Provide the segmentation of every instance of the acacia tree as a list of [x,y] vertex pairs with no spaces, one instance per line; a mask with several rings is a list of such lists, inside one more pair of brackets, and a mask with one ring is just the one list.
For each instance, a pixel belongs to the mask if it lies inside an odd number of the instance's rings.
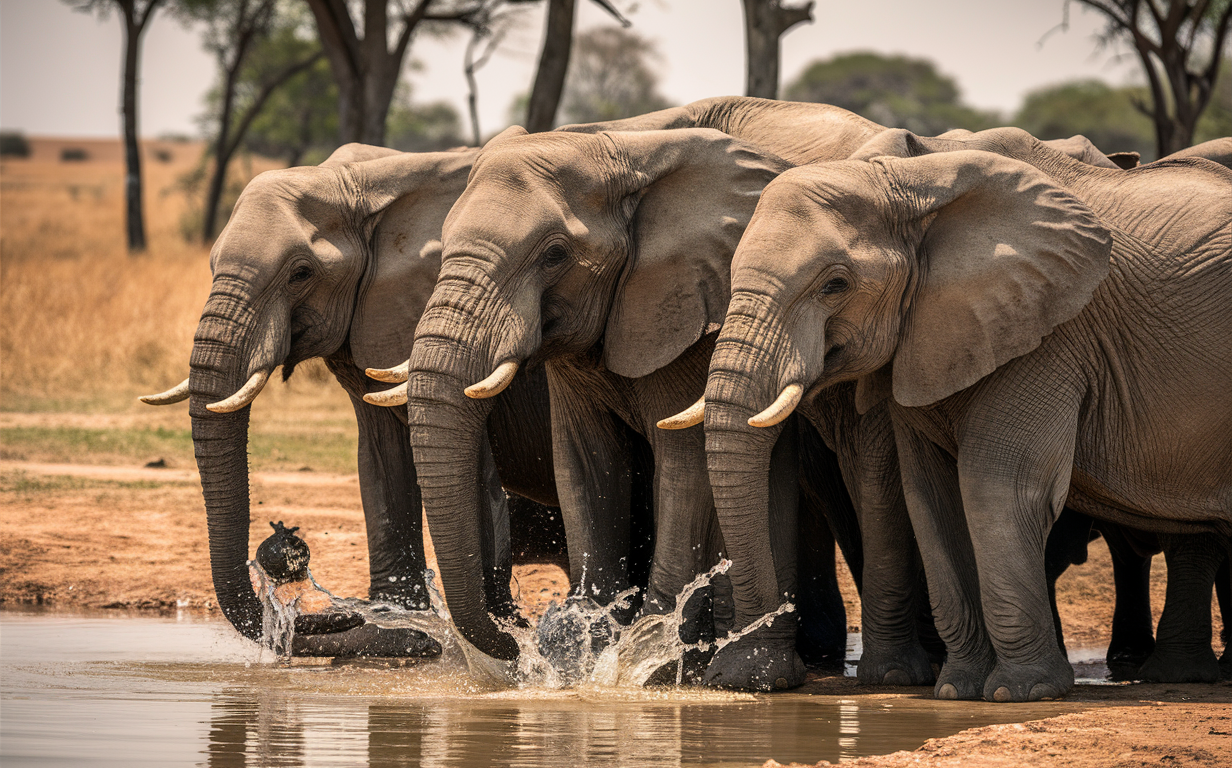
[[142,181],[140,151],[138,140],[138,79],[141,37],[154,13],[165,0],[65,0],[77,10],[97,13],[104,19],[113,8],[118,10],[124,25],[124,49],[122,94],[121,99],[126,165],[125,188],[127,242],[129,253],[139,253],[147,249],[142,206]]
[[202,234],[203,241],[208,242],[214,238],[229,163],[241,144],[249,128],[276,89],[288,80],[309,67],[323,55],[317,44],[297,39],[295,18],[279,18],[277,0],[179,0],[179,10],[184,17],[206,22],[205,47],[216,56],[221,82],[217,91],[213,148],[214,162],[206,198]]
[[564,118],[568,123],[585,123],[613,120],[667,108],[672,105],[658,91],[658,78],[654,61],[658,55],[653,43],[637,34],[614,27],[601,27],[585,31],[577,36],[579,50],[570,68],[561,105]]
[[339,92],[339,125],[341,142],[360,142],[379,145],[384,144],[387,117],[409,45],[416,30],[425,22],[450,22],[468,25],[487,7],[487,0],[383,0],[364,0],[356,5],[362,12],[362,22],[358,27],[346,0],[307,0],[315,19],[321,42]]
[[1151,104],[1138,107],[1154,121],[1158,156],[1162,157],[1191,145],[1199,118],[1210,102],[1220,70],[1232,14],[1232,3],[1228,0],[1076,0],[1100,12],[1108,19],[1103,41],[1124,40],[1132,45],[1143,67],[1151,95]]
[[799,6],[784,6],[780,0],[742,0],[745,23],[746,53],[746,96],[776,99],[778,92],[780,56],[780,42],[782,35],[798,24],[812,21],[812,0]]

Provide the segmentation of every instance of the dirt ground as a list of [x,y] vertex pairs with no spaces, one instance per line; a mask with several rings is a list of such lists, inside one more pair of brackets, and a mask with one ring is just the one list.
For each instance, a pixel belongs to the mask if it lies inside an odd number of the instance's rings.
[[[210,581],[203,504],[195,472],[179,462],[172,468],[42,463],[0,460],[0,609],[36,604],[63,609],[134,609],[217,613]],[[1066,701],[1090,703],[1090,709],[1027,723],[982,727],[927,742],[917,750],[856,761],[865,765],[1064,765],[1069,766],[1232,765],[1232,683],[1215,685],[1079,685]],[[312,551],[312,569],[319,582],[340,596],[363,596],[367,588],[367,551],[356,476],[309,471],[255,472],[252,479],[252,548],[270,533],[269,520],[299,526]],[[1091,649],[1098,658],[1107,642],[1113,599],[1108,552],[1099,540],[1091,544],[1088,564],[1070,569],[1058,584],[1058,601],[1070,648]],[[567,592],[566,574],[556,565],[531,563],[515,566],[514,588],[523,609],[534,615]],[[850,678],[821,677],[810,680],[804,691],[824,695],[870,695]],[[849,577],[844,571],[843,587],[852,631],[858,630],[859,602]],[[931,696],[929,689],[877,689],[871,695],[893,698]],[[1158,618],[1167,574],[1157,557],[1153,606]]]

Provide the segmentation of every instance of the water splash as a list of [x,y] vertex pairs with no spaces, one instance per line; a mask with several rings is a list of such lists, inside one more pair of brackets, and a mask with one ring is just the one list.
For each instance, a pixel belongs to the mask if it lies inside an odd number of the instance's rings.
[[[732,561],[724,559],[683,588],[671,613],[642,616],[627,627],[617,623],[612,613],[628,609],[637,586],[619,593],[610,605],[601,606],[585,595],[581,587],[562,603],[553,603],[538,620],[521,627],[508,619],[493,617],[499,626],[516,640],[520,652],[517,662],[505,662],[486,655],[464,638],[454,625],[431,570],[425,571],[431,609],[417,612],[384,602],[336,597],[319,585],[308,571],[312,585],[329,597],[335,608],[360,614],[366,621],[388,628],[411,628],[425,633],[439,642],[443,650],[438,664],[466,671],[475,681],[499,687],[554,689],[585,687],[642,687],[659,668],[676,663],[676,685],[682,682],[686,652],[718,650],[796,609],[788,602],[742,629],[711,642],[686,643],[680,639],[680,629],[685,623],[684,611],[692,596],[730,568]],[[295,601],[288,605],[276,597],[273,584],[254,560],[248,563],[263,606],[263,643],[280,661],[290,659],[296,617],[299,613]]]

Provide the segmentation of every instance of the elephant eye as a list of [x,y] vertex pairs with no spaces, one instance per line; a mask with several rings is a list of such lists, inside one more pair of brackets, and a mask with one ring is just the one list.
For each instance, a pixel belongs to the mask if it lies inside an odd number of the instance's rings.
[[556,266],[564,262],[568,256],[568,251],[564,246],[558,243],[554,243],[545,249],[542,255],[542,261],[544,265],[549,267]]
[[840,293],[849,289],[849,283],[845,278],[837,277],[830,280],[822,287],[820,292],[825,295]]
[[309,279],[312,275],[312,271],[310,267],[306,266],[300,266],[293,271],[289,279],[289,283],[293,285],[301,283]]

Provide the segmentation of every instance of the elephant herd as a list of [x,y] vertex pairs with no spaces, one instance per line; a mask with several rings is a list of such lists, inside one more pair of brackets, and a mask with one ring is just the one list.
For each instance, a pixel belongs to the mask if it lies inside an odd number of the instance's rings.
[[[1118,598],[1109,659],[1140,679],[1216,681],[1221,670],[1211,646],[1211,589],[1217,580],[1226,623],[1232,508],[1232,158],[1232,138],[1138,167],[1136,156],[1105,155],[1081,137],[1046,143],[1012,127],[923,138],[830,106],[729,97],[620,120],[533,134],[511,127],[481,148],[418,154],[347,144],[319,166],[266,172],[249,183],[210,256],[214,283],[197,328],[187,382],[146,402],[188,400],[208,519],[212,574],[220,608],[243,635],[261,636],[261,608],[248,580],[247,408],[278,365],[287,379],[298,362],[320,356],[351,397],[359,427],[359,472],[369,548],[370,598],[426,609],[421,511],[427,519],[452,617],[460,633],[487,655],[511,660],[518,646],[500,627],[521,618],[510,594],[511,518],[548,521],[559,507],[573,589],[602,604],[635,585],[639,601],[619,619],[673,611],[683,586],[726,556],[731,569],[687,608],[686,641],[727,635],[792,601],[798,610],[702,658],[704,684],[759,690],[800,686],[808,664],[842,663],[847,629],[834,573],[836,540],[862,594],[861,682],[934,685],[937,697],[1018,701],[1061,697],[1073,687],[1051,589],[1066,565],[1083,561],[1093,524],[1113,553]],[[1151,553],[1167,557],[1167,602],[1156,633],[1152,633],[1148,586]],[[352,631],[313,639],[316,652],[363,653]]]

